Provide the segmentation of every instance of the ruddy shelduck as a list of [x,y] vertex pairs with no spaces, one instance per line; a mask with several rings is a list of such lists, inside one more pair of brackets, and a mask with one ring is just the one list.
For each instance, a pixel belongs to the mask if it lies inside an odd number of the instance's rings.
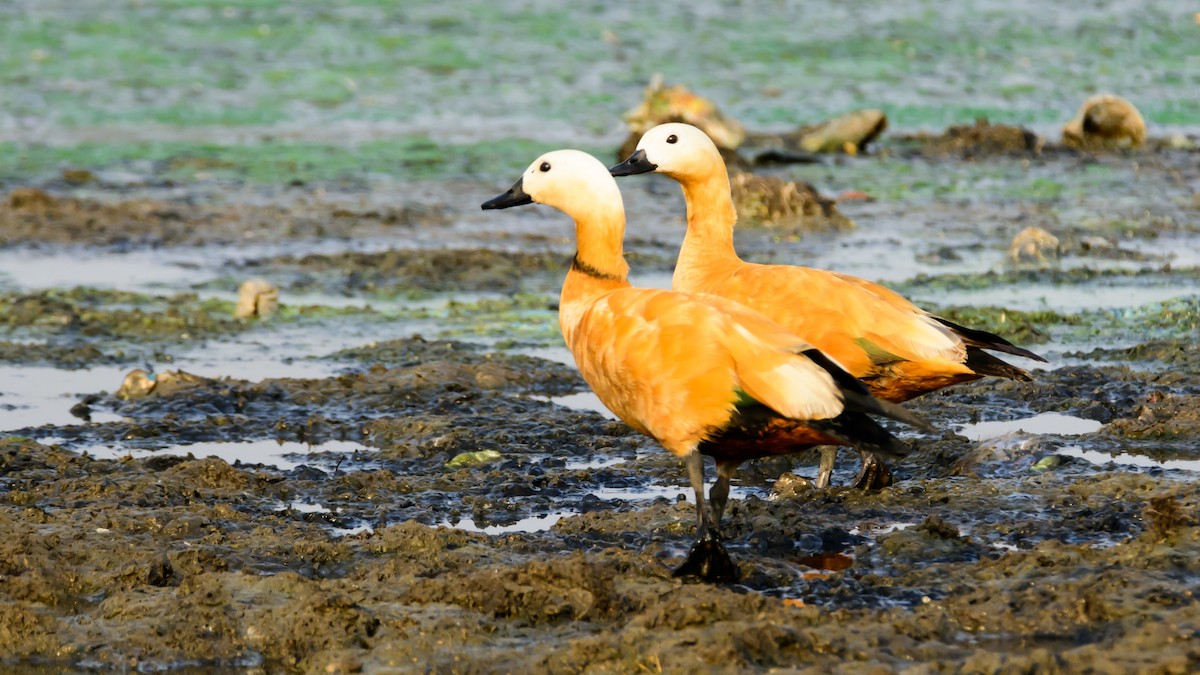
[[697,540],[676,575],[694,575],[712,581],[735,579],[736,570],[720,542],[719,528],[729,489],[713,490],[710,514],[703,495],[704,471],[702,455],[712,455],[729,468],[747,459],[790,452],[815,443],[840,442],[899,457],[909,448],[867,415],[883,415],[928,429],[927,423],[899,406],[872,398],[860,382],[814,347],[758,313],[718,296],[631,287],[623,254],[625,216],[622,198],[613,178],[596,158],[576,150],[560,150],[540,156],[508,191],[482,204],[483,209],[505,208],[537,202],[559,209],[575,220],[577,250],[562,288],[559,309],[560,327],[581,374],[604,404],[631,427],[651,437],[683,461],[696,498]]
[[[716,294],[738,302],[769,317],[831,357],[864,382],[874,396],[893,402],[902,402],[931,391],[990,375],[1029,381],[1028,373],[983,351],[989,349],[1042,361],[1046,360],[991,333],[964,327],[925,311],[891,289],[857,277],[800,266],[751,264],[742,260],[734,249],[733,230],[737,219],[727,169],[715,145],[701,129],[680,122],[659,125],[646,132],[629,158],[609,170],[615,177],[650,172],[663,173],[680,183],[686,201],[687,228],[673,276],[673,290]],[[856,486],[866,489],[891,484],[891,473],[879,457],[865,450]],[[827,486],[832,470],[836,447],[823,451],[818,486]],[[718,465],[719,476],[733,472]]]

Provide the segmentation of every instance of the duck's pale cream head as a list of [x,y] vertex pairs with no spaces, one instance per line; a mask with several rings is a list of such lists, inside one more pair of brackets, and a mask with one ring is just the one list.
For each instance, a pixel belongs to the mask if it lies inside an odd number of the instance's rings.
[[715,144],[703,131],[696,127],[682,123],[666,123],[654,127],[645,133],[638,143],[636,151],[625,161],[610,168],[610,173],[616,177],[651,172],[662,173],[681,181],[698,178],[709,173],[714,165],[723,166],[723,161]]
[[589,220],[604,213],[623,212],[623,202],[615,181],[601,162],[585,152],[567,149],[546,153],[533,162],[518,181],[506,192],[482,204],[483,209],[502,209],[536,202],[557,208],[577,220]]

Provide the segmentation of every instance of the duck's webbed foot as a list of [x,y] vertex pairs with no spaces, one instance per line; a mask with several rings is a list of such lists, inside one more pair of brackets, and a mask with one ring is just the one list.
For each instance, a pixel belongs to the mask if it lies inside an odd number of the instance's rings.
[[[684,563],[674,570],[674,577],[690,577],[711,583],[734,583],[737,579],[737,568],[721,543],[718,529],[711,520],[711,515],[705,503],[703,487],[704,483],[703,459],[699,453],[692,452],[683,458],[689,479],[695,493],[697,522],[697,539],[692,546]],[[728,491],[728,480],[731,470],[724,473],[726,480],[717,485],[718,511],[723,511],[724,504]]]
[[869,453],[862,453],[862,466],[853,487],[863,490],[876,490],[888,487],[893,484],[893,476],[889,467],[876,455]]
[[693,544],[684,562],[672,572],[675,577],[691,577],[708,583],[731,584],[738,580],[738,571],[737,567],[720,541],[710,533],[707,533]]

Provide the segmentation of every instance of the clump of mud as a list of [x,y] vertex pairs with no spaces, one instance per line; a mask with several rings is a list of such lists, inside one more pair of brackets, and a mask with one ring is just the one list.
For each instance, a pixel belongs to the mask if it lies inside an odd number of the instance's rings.
[[732,196],[739,216],[739,224],[805,232],[853,229],[854,222],[838,210],[835,200],[823,196],[808,182],[785,180],[777,177],[738,172],[731,179]]
[[920,153],[928,157],[955,157],[967,160],[995,156],[1033,156],[1041,153],[1044,146],[1044,140],[1032,132],[1021,127],[990,123],[986,118],[980,118],[972,125],[954,125],[940,135],[918,134],[900,137],[903,141],[916,143]]

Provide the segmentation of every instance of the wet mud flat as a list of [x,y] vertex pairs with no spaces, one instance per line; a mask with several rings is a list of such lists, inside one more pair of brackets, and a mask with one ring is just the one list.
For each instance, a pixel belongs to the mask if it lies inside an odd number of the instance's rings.
[[[563,221],[507,215],[531,224],[514,239],[451,200],[402,219],[275,206],[305,226],[271,231],[285,248],[231,254],[226,242],[238,226],[187,227],[226,222],[225,215],[177,204],[160,232],[146,216],[139,244],[110,237],[115,256],[150,245],[163,260],[188,259],[185,276],[148,289],[39,287],[10,277],[0,291],[0,366],[7,376],[36,374],[54,394],[33,407],[9,384],[0,399],[5,422],[0,460],[0,663],[14,668],[280,672],[700,672],[787,668],[810,672],[1194,672],[1200,665],[1200,483],[1200,370],[1195,263],[1158,245],[1160,239],[1197,242],[1195,153],[1140,157],[1138,184],[1096,192],[1078,158],[1052,158],[1033,170],[1061,176],[1067,196],[1040,207],[1019,195],[842,204],[859,226],[849,233],[782,238],[776,233],[740,232],[748,256],[830,264],[873,257],[888,246],[922,262],[920,276],[883,266],[897,287],[956,318],[1014,337],[1052,359],[1031,383],[979,381],[912,402],[943,434],[910,437],[918,451],[896,466],[897,485],[877,492],[811,489],[816,455],[757,462],[740,471],[725,528],[743,580],[731,587],[684,583],[669,575],[692,539],[693,515],[678,461],[595,408],[557,343],[553,287],[570,257]],[[32,250],[67,261],[102,228],[46,230],[24,222],[30,208],[88,210],[91,203],[11,203],[8,254]],[[636,267],[663,274],[682,232],[670,202],[631,224]],[[1033,220],[1064,234],[1060,262],[1039,269],[1007,269],[1002,263],[1012,233]],[[233,320],[230,286],[251,273],[280,283],[283,309],[270,321]],[[123,372],[150,365],[155,385],[118,393]],[[930,167],[967,176],[979,167],[951,158]],[[662,195],[630,186],[630,213]],[[842,486],[855,474],[854,453],[845,453],[834,480]],[[352,239],[404,238],[364,252]],[[108,205],[136,202],[160,197],[122,195]],[[1128,157],[1100,161],[1121,171]]]

